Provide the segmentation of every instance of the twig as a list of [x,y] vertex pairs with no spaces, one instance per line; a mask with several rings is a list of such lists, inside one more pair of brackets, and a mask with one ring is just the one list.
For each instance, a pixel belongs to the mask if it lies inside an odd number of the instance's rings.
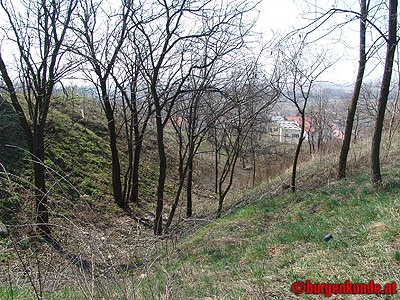
[[23,267],[25,272],[27,275],[31,285],[34,290],[37,300],[41,300],[41,298],[39,294],[35,285],[34,284],[32,277],[31,277],[27,267],[20,254],[17,247],[15,242],[11,235],[9,236],[14,248],[16,251],[18,258],[22,264]]

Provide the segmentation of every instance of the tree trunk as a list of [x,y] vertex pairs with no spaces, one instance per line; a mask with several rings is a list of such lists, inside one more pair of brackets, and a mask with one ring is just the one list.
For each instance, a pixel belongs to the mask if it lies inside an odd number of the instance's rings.
[[123,108],[123,112],[125,127],[126,141],[128,148],[128,164],[127,170],[124,177],[123,190],[122,194],[123,200],[126,204],[127,208],[129,204],[129,200],[131,199],[132,188],[133,166],[133,119],[129,120],[129,119],[126,113],[127,109],[125,102],[125,97],[122,97]]
[[380,95],[378,101],[378,110],[375,125],[374,134],[372,140],[371,162],[372,176],[372,183],[381,183],[380,160],[380,146],[382,135],[382,131],[386,107],[389,93],[395,50],[397,42],[397,12],[398,0],[389,0],[389,35],[387,45],[387,51],[386,55],[384,73],[381,86]]
[[139,182],[138,184],[139,179],[140,159],[143,142],[144,137],[149,120],[152,114],[151,105],[148,108],[147,116],[143,121],[142,129],[140,132],[137,104],[136,90],[138,74],[138,68],[135,72],[135,79],[131,89],[131,110],[133,121],[134,132],[135,140],[135,146],[134,157],[133,170],[132,187],[131,202],[138,204],[139,202],[138,194],[139,186]]
[[301,113],[302,121],[301,127],[301,131],[295,154],[293,165],[292,173],[291,186],[292,192],[295,192],[296,190],[296,185],[295,187],[296,179],[296,175],[298,160],[301,149],[302,143],[304,139],[305,123],[305,114],[304,109]]
[[321,151],[322,141],[322,133],[320,130],[318,134],[317,145],[317,152],[320,152]]
[[193,154],[191,153],[189,153],[188,164],[188,170],[187,189],[187,198],[186,213],[186,217],[188,218],[192,216],[192,190],[193,170]]
[[183,144],[183,142],[182,131],[180,131],[179,135],[178,133],[179,153],[179,168],[178,166],[179,172],[179,178],[182,178],[183,174],[184,164]]
[[218,191],[218,180],[219,176],[218,171],[219,166],[218,163],[218,148],[217,131],[215,127],[214,133],[214,137],[215,153],[215,158],[214,156],[215,164],[215,192],[217,195]]
[[115,122],[110,103],[109,101],[104,101],[104,105],[106,110],[106,114],[108,122],[108,126],[110,137],[110,145],[112,160],[112,172],[113,192],[114,200],[117,205],[122,208],[126,207],[126,203],[124,203],[122,195],[122,187],[120,175],[120,166],[118,154],[117,144],[117,140],[115,126]]
[[355,114],[363,79],[365,69],[366,61],[366,54],[365,50],[366,42],[366,27],[367,11],[366,0],[362,0],[361,3],[360,35],[360,56],[358,72],[353,94],[349,108],[346,123],[344,138],[341,149],[339,161],[338,172],[338,178],[342,179],[346,177],[346,167],[348,152],[349,152],[351,139]]
[[142,146],[142,139],[139,140],[141,141],[136,142],[134,154],[133,174],[132,183],[132,188],[131,201],[134,203],[139,203],[138,195],[139,185],[138,183],[139,179],[139,170],[140,158]]
[[252,184],[253,188],[255,186],[256,172],[256,158],[254,146],[252,144],[252,150],[251,148],[252,154],[253,167],[252,174]]
[[171,210],[164,230],[167,231],[171,224],[177,207],[178,205],[179,200],[184,184],[184,180],[186,176],[187,171],[189,166],[189,162],[187,162],[180,178],[179,186],[178,188],[174,202],[171,208]]
[[161,111],[158,105],[156,103],[156,117],[157,137],[157,141],[159,157],[159,173],[157,193],[157,197],[156,214],[154,222],[154,231],[155,235],[162,235],[162,217],[164,198],[164,191],[166,175],[166,159],[164,143],[163,138],[163,127],[161,117]]
[[187,183],[187,209],[186,216],[191,218],[192,214],[192,191],[193,161],[195,154],[196,156],[197,151],[201,144],[203,138],[202,136],[198,142],[195,146],[194,137],[194,131],[190,130],[189,138],[190,142],[188,157],[187,161],[184,168],[180,174],[180,181],[177,193],[173,204],[171,210],[169,217],[165,226],[165,231],[168,229],[172,222],[179,200],[182,189],[184,185],[184,180],[188,171],[189,171]]
[[36,209],[36,221],[38,230],[40,234],[44,237],[49,237],[50,233],[50,229],[48,225],[49,218],[47,200],[47,193],[45,183],[45,177],[44,154],[44,132],[37,128],[36,135],[34,138],[34,148],[32,152],[32,156],[34,169],[34,173]]
[[106,81],[102,78],[101,83],[102,99],[106,116],[108,122],[108,126],[110,138],[110,145],[112,160],[112,172],[113,194],[115,203],[121,208],[125,208],[126,204],[123,198],[122,191],[121,174],[120,165],[117,146],[117,139],[115,125],[114,115],[113,110],[110,103],[107,92]]
[[[235,168],[240,152],[242,148],[242,144],[240,143],[240,139],[242,132],[238,131],[238,135],[233,147],[234,147],[232,155],[232,158],[228,158],[228,160],[225,164],[224,169],[219,180],[218,190],[219,196],[219,200],[217,212],[218,219],[221,215],[224,200],[232,185]],[[229,176],[229,180],[228,184],[223,192],[223,184],[227,176]],[[243,143],[246,138],[247,132],[243,139]]]

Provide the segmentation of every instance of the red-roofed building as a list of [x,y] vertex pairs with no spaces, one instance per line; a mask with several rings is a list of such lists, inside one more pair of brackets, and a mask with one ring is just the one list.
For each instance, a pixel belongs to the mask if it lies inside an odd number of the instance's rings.
[[[287,121],[296,121],[300,128],[302,125],[302,118],[299,116],[286,116],[283,118]],[[311,129],[311,119],[310,117],[306,117],[305,120],[305,132],[308,133]]]
[[[277,116],[273,118],[268,130],[268,138],[272,140],[278,141],[282,143],[297,143],[300,136],[301,131],[302,119],[300,116]],[[331,122],[328,126],[326,132],[324,129],[325,138],[330,140],[332,137],[338,140],[343,140],[344,133],[339,126]],[[319,134],[319,132],[316,132],[315,124],[312,124],[312,119],[309,115],[305,119],[305,129],[304,136],[305,140],[311,139],[312,144],[313,142],[313,136]]]

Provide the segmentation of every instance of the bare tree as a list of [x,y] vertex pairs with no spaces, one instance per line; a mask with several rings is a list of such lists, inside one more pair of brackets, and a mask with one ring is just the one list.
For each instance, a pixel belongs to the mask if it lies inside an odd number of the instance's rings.
[[393,63],[394,59],[395,50],[398,42],[397,37],[397,14],[398,0],[389,0],[389,32],[387,40],[387,50],[384,71],[378,103],[378,109],[372,141],[371,152],[371,160],[372,182],[376,183],[380,183],[382,179],[380,169],[380,145],[382,136],[382,132],[386,108],[390,87]]
[[360,35],[359,58],[359,64],[357,76],[350,105],[349,105],[345,131],[344,138],[342,145],[339,159],[338,174],[338,178],[341,179],[346,177],[346,167],[347,157],[350,147],[350,143],[353,131],[353,127],[354,119],[363,79],[367,59],[367,55],[365,50],[366,46],[366,29],[367,25],[366,22],[368,14],[367,0],[361,0],[360,4],[361,8],[360,25]]
[[16,85],[0,52],[0,72],[6,85],[4,89],[8,92],[13,106],[18,116],[25,134],[33,162],[35,183],[36,217],[37,224],[40,234],[46,238],[50,235],[47,194],[45,180],[45,167],[44,163],[45,153],[45,127],[53,91],[55,86],[76,65],[66,61],[64,44],[67,38],[73,12],[77,5],[77,0],[43,1],[21,1],[18,5],[14,2],[1,0],[0,4],[7,17],[9,28],[5,29],[7,40],[12,43],[18,57],[18,61],[16,65],[18,77],[16,81],[22,89],[22,97],[17,95]]
[[313,100],[310,104],[309,111],[309,115],[310,127],[307,133],[308,141],[310,149],[310,155],[314,152],[325,151],[327,143],[332,142],[335,136],[334,133],[336,130],[336,138],[341,138],[339,131],[343,123],[341,115],[342,111],[343,111],[340,105],[333,104],[329,102],[331,96],[330,89],[322,88],[320,86],[319,90],[315,89],[313,93]]
[[236,164],[245,143],[254,126],[259,123],[258,116],[272,107],[276,101],[279,95],[278,91],[270,81],[276,80],[274,73],[271,78],[262,75],[262,73],[257,71],[257,59],[254,63],[246,64],[232,73],[230,83],[223,95],[222,105],[226,107],[226,111],[221,118],[216,118],[215,127],[210,129],[216,133],[215,148],[221,152],[216,154],[216,157],[222,156],[222,162],[219,161],[216,169],[218,181],[217,187],[218,201],[217,216],[220,216],[225,198],[232,186],[235,173]]
[[399,80],[400,72],[399,49],[397,46],[396,51],[396,69],[397,81],[395,85],[394,83],[395,88],[394,89],[394,100],[389,103],[388,104],[388,111],[390,115],[389,129],[388,136],[388,148],[392,147],[391,146],[393,137],[396,132],[398,132],[399,124],[400,126],[399,119],[399,110],[400,88],[400,84]]
[[[333,64],[326,61],[325,53],[313,55],[311,51],[306,51],[310,45],[307,42],[307,36],[297,41],[293,37],[288,40],[284,40],[285,46],[280,45],[279,65],[282,69],[282,75],[280,84],[281,95],[286,99],[294,104],[301,118],[300,123],[301,130],[294,158],[292,171],[291,186],[293,192],[296,192],[296,174],[297,166],[302,144],[305,139],[306,119],[306,109],[310,99],[310,94],[315,83],[320,75]],[[291,45],[285,44],[290,43]]]
[[150,95],[149,88],[142,75],[140,60],[141,50],[136,47],[135,42],[135,32],[131,32],[128,37],[128,42],[122,50],[116,71],[111,74],[118,89],[121,95],[121,105],[123,124],[128,151],[128,165],[124,177],[123,190],[122,195],[127,207],[128,202],[139,203],[139,169],[143,143],[146,132],[151,118],[154,112],[153,104]]
[[[248,1],[234,1],[227,3],[209,0],[209,1],[184,0],[179,2],[169,1],[159,2],[150,9],[157,17],[153,22],[139,24],[138,29],[142,37],[138,41],[147,52],[143,57],[142,65],[146,79],[149,85],[151,94],[155,109],[157,140],[159,159],[159,170],[156,211],[154,225],[154,232],[159,236],[162,232],[162,217],[164,202],[164,189],[166,177],[166,156],[164,142],[164,128],[170,117],[173,108],[177,100],[182,93],[184,85],[193,70],[205,67],[201,55],[195,60],[196,54],[201,49],[205,38],[212,39],[214,44],[223,43],[229,43],[232,48],[239,48],[243,43],[243,37],[249,30],[249,25],[244,23],[243,15],[254,7]],[[210,58],[206,64],[212,62],[220,52],[209,52]]]
[[[106,117],[109,132],[112,161],[112,172],[113,194],[115,203],[121,207],[126,207],[127,202],[123,195],[121,177],[121,170],[120,161],[117,144],[117,132],[115,116],[115,112],[116,104],[110,96],[109,80],[121,49],[125,41],[130,28],[133,27],[130,16],[134,13],[133,1],[122,1],[119,11],[113,16],[111,12],[107,14],[105,9],[98,3],[91,0],[80,1],[79,13],[77,15],[79,22],[72,28],[80,42],[71,47],[71,51],[83,58],[90,67],[87,69],[83,69],[89,80],[93,82]],[[99,22],[106,22],[102,24],[103,30],[99,27]]]
[[[334,22],[331,26],[329,32],[317,38],[317,40],[326,36],[354,20],[360,20],[359,67],[351,101],[349,105],[345,129],[345,133],[338,164],[338,178],[346,178],[346,168],[347,156],[350,148],[350,144],[353,133],[354,118],[356,117],[357,102],[359,98],[366,65],[368,59],[376,54],[384,44],[389,42],[381,23],[384,18],[382,12],[386,12],[387,4],[383,1],[360,0],[360,12],[350,8],[344,8],[349,4],[342,5],[343,8],[339,8],[337,0],[333,3],[331,8],[322,12],[319,16],[311,21],[308,25],[302,28],[302,30],[308,30],[307,34],[315,32],[328,24],[329,19],[333,19],[334,15],[345,15],[347,20],[343,22]],[[366,40],[368,27],[373,28],[374,33],[371,32],[372,41],[369,49],[366,52]],[[314,6],[316,10],[320,9]],[[376,152],[376,146],[374,151]]]
[[[200,146],[207,136],[207,132],[210,128],[210,124],[213,124],[226,113],[226,106],[221,107],[215,99],[222,92],[221,87],[226,81],[217,79],[218,76],[222,76],[227,67],[223,61],[215,60],[209,64],[207,63],[208,57],[207,53],[210,49],[205,46],[204,53],[204,68],[196,69],[189,78],[185,87],[185,92],[180,102],[177,106],[177,113],[171,118],[171,122],[175,130],[179,146],[179,169],[180,181],[177,193],[170,212],[165,228],[167,230],[173,219],[184,184],[187,174],[186,195],[186,217],[191,217],[193,212],[192,189],[194,169],[193,162]],[[223,44],[221,50],[228,46],[229,49],[229,44]]]

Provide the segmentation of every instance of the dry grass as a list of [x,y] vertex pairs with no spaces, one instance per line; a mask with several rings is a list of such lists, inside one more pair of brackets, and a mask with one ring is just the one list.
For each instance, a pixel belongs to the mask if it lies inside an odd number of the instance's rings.
[[[289,172],[257,188],[237,206],[226,217],[212,222],[181,242],[173,253],[156,265],[141,290],[142,299],[150,297],[176,299],[326,299],[322,296],[293,295],[290,288],[295,281],[328,282],[368,282],[372,279],[382,284],[400,281],[399,267],[400,231],[399,205],[400,193],[398,178],[400,167],[397,158],[399,154],[398,141],[390,149],[382,148],[385,184],[378,189],[369,184],[368,168],[369,140],[354,146],[349,166],[349,180],[339,182],[334,179],[337,154],[333,152],[320,158],[316,157],[300,166],[299,193],[287,194],[278,187],[288,179]],[[337,295],[332,299],[372,299],[366,295]],[[329,243],[321,241],[327,233],[332,233],[334,237]],[[160,287],[169,286],[168,295]],[[395,296],[386,295],[386,299],[395,299]]]
[[[298,175],[298,192],[294,195],[283,189],[281,184],[289,182],[291,168],[285,164],[262,167],[270,160],[260,161],[259,174],[269,180],[249,190],[250,173],[239,166],[232,192],[225,202],[224,218],[215,220],[213,214],[217,205],[212,189],[213,175],[212,157],[204,153],[195,162],[197,177],[195,184],[195,217],[185,220],[183,197],[177,213],[174,233],[164,239],[155,238],[150,230],[113,205],[108,186],[103,194],[69,196],[58,192],[67,186],[63,175],[51,170],[50,208],[54,237],[61,249],[54,243],[45,244],[36,234],[32,223],[34,213],[31,184],[25,180],[23,175],[14,177],[3,169],[1,175],[1,191],[7,194],[7,203],[2,199],[2,206],[9,208],[10,237],[0,241],[0,299],[7,299],[58,299],[295,299],[289,288],[295,280],[305,280],[339,282],[348,279],[361,282],[373,279],[377,282],[399,281],[399,260],[396,255],[400,250],[398,201],[399,197],[399,141],[395,140],[390,148],[383,142],[382,153],[385,184],[380,190],[368,183],[369,140],[358,142],[352,147],[348,170],[349,180],[336,181],[337,148],[324,155],[317,154],[308,159],[305,151]],[[168,146],[170,170],[167,192],[166,214],[176,188],[176,147],[171,141]],[[137,212],[152,222],[153,199],[155,185],[153,181],[145,191],[143,205]],[[145,157],[146,177],[154,176],[155,170],[149,155],[152,150],[149,138]],[[333,241],[325,244],[320,241],[326,232],[334,235]],[[270,177],[283,168],[288,168],[277,177]],[[365,299],[348,297],[343,299]],[[105,180],[97,177],[92,180]]]

